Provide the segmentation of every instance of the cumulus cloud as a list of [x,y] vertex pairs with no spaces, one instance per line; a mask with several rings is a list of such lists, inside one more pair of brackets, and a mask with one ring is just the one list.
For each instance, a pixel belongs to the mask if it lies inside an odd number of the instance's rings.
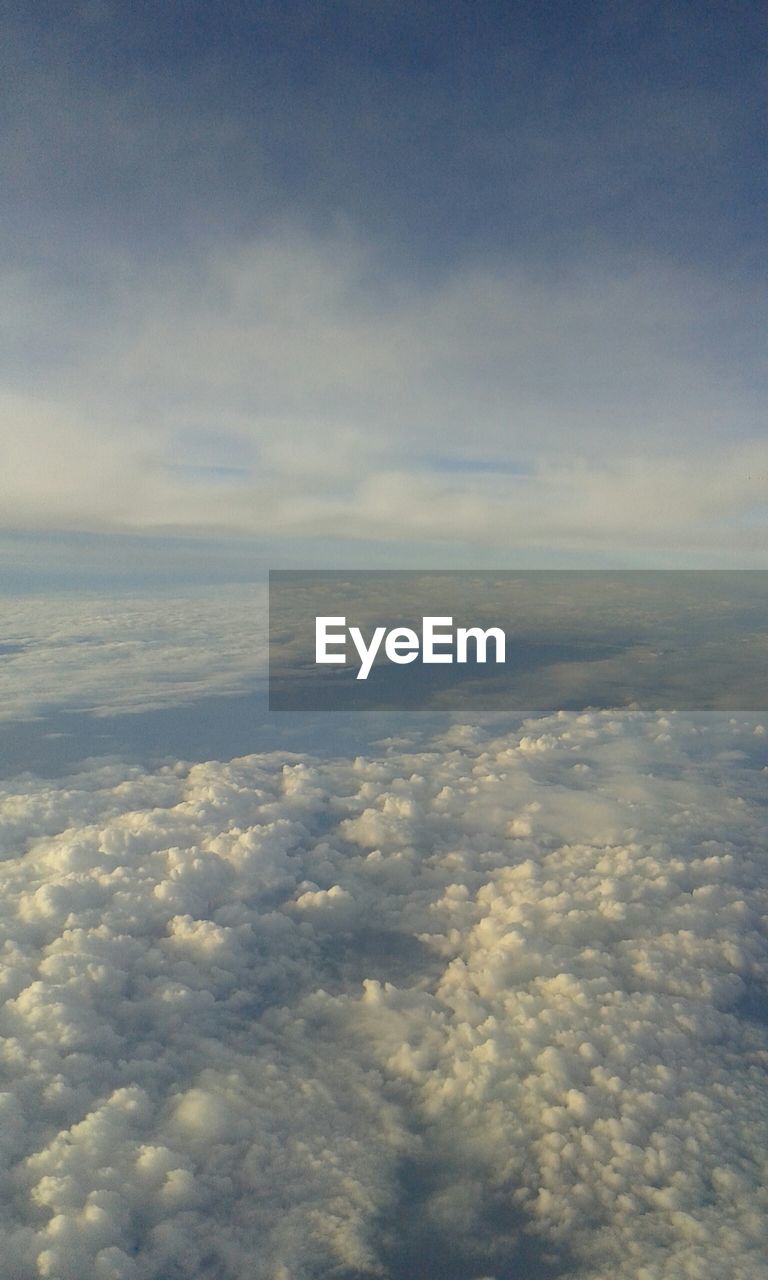
[[667,1280],[762,1275],[766,1238],[766,817],[761,801],[765,736],[748,720],[607,713],[551,716],[502,736],[460,725],[420,750],[394,740],[372,756],[323,760],[279,754],[145,771],[111,762],[56,785],[29,777],[5,784],[2,796],[4,967],[2,1126],[6,1255],[13,1276],[163,1280],[177,1276],[293,1280],[326,1274],[404,1276],[446,1255],[465,1277],[525,1274]]

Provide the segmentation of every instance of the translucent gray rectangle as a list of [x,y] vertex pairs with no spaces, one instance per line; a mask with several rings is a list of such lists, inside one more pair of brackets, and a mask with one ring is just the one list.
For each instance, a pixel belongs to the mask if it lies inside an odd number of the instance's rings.
[[[462,712],[503,710],[537,713],[558,709],[621,707],[750,711],[768,708],[768,570],[486,571],[282,571],[270,573],[270,709],[276,711],[403,709]],[[358,628],[363,646],[369,646],[375,629],[409,628],[417,633],[419,649],[401,640],[398,662],[387,657],[383,639],[366,678],[360,678],[362,661],[349,629]],[[458,633],[461,628],[502,629],[505,640],[504,662],[498,662],[493,636],[489,638],[485,662],[480,662],[473,636],[467,642],[466,662],[458,662]],[[434,648],[434,653],[452,654],[452,662],[425,662],[424,618],[450,618],[453,642]],[[317,663],[316,618],[345,619],[326,628],[331,635],[343,630],[346,642],[328,644],[328,654],[345,655],[345,663]]]

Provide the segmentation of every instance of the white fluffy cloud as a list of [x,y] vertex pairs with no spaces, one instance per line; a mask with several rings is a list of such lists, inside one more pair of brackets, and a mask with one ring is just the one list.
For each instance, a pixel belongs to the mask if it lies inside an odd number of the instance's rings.
[[274,754],[146,772],[112,763],[72,776],[62,787],[28,778],[4,786],[2,812],[4,956],[2,1135],[6,1258],[15,1279],[170,1280],[174,1277],[293,1280],[328,1274],[404,1276],[417,1229],[402,1202],[402,1169],[417,1170],[422,1266],[446,1248],[468,1278],[525,1274],[653,1280],[751,1278],[765,1274],[768,1038],[764,1019],[768,898],[763,735],[748,721],[607,713],[551,716],[501,737],[459,726],[422,751],[394,742],[371,757],[328,761]]

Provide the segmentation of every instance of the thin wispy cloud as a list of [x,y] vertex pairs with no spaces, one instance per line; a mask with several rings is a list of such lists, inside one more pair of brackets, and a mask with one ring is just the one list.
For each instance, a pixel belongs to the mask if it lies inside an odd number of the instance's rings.
[[734,21],[674,5],[662,14],[600,4],[545,15],[493,4],[307,5],[212,12],[204,5],[141,13],[123,4],[39,11],[9,23],[4,173],[7,208],[0,405],[3,419],[2,518],[5,529],[229,531],[312,546],[318,538],[439,547],[447,539],[496,549],[559,548],[565,554],[717,555],[728,538],[735,561],[759,561],[766,479],[760,409],[764,389],[756,116],[759,19],[745,6]]
[[3,407],[8,429],[2,485],[5,527],[217,531],[293,537],[342,536],[391,542],[456,536],[481,543],[559,543],[568,548],[610,543],[715,547],[727,526],[737,554],[754,551],[760,528],[738,526],[767,497],[768,455],[759,435],[759,413],[746,314],[744,350],[736,359],[718,346],[719,334],[733,346],[735,296],[719,296],[715,315],[701,316],[715,294],[715,280],[666,270],[657,262],[612,273],[600,262],[547,279],[517,268],[500,275],[460,266],[447,278],[377,295],[367,280],[374,253],[359,246],[350,258],[341,239],[321,243],[277,232],[259,242],[126,280],[117,273],[108,299],[75,314],[66,369],[49,369],[42,388],[21,375]]

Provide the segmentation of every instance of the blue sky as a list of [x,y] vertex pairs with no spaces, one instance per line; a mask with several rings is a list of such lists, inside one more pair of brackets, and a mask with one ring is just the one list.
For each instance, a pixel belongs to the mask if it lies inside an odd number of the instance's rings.
[[61,533],[90,539],[108,577],[112,538],[135,538],[172,570],[178,539],[199,540],[202,574],[241,574],[241,540],[252,539],[254,563],[476,563],[762,564],[768,459],[762,416],[764,303],[763,16],[758,5],[449,3],[123,4],[93,0],[83,4],[6,5],[3,290],[0,390],[5,460],[0,487],[3,529],[32,541]]
[[758,5],[628,4],[411,3],[111,4],[16,6],[16,39],[9,42],[11,107],[35,108],[29,131],[43,123],[35,155],[20,154],[17,215],[21,230],[30,231],[28,198],[34,195],[41,223],[90,252],[106,243],[141,253],[183,251],[190,240],[257,234],[282,213],[323,231],[343,217],[387,248],[387,260],[409,270],[436,271],[469,256],[505,261],[514,253],[535,254],[552,266],[598,241],[620,250],[672,253],[678,261],[753,270],[763,252],[758,199],[766,194],[760,119],[765,24]]

